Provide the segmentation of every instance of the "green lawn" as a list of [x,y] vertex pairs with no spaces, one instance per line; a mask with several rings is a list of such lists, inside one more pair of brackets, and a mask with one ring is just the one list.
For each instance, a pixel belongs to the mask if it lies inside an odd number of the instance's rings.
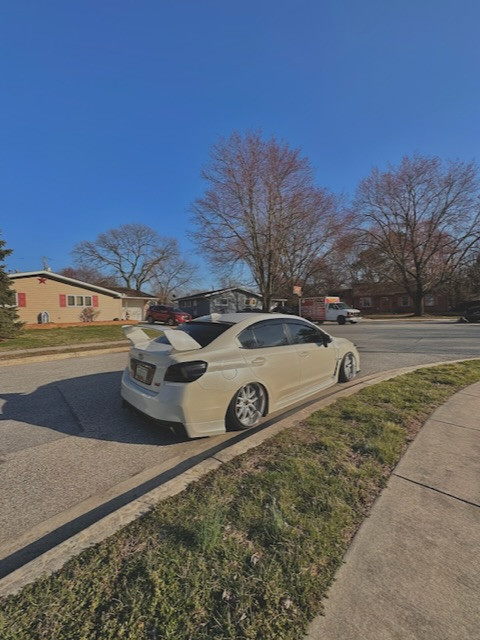
[[159,504],[154,510],[97,546],[80,554],[55,575],[45,578],[0,602],[0,639],[5,640],[89,640],[146,639],[195,640],[230,639],[285,640],[301,638],[309,621],[320,612],[322,600],[351,540],[408,444],[434,409],[459,389],[480,379],[480,360],[425,369],[375,385],[312,415],[303,425],[287,430],[188,487],[184,492]]
[[[0,353],[4,351],[37,348],[45,348],[61,346],[74,348],[89,343],[107,342],[123,340],[128,343],[122,332],[121,325],[88,325],[82,326],[47,329],[41,329],[23,330],[17,337],[0,342]],[[142,327],[150,337],[158,337],[160,333],[147,327]]]
[[87,326],[68,327],[49,329],[24,329],[17,337],[0,342],[0,351],[5,350],[25,349],[58,346],[75,346],[83,343],[116,341],[124,339],[120,325],[95,325]]
[[[0,343],[0,352],[18,349],[29,349],[55,347],[61,346],[75,348],[91,342],[110,342],[118,340],[125,340],[125,344],[129,344],[123,334],[121,325],[87,325],[83,327],[66,327],[55,329],[25,329],[15,338]],[[154,331],[146,329],[148,335],[155,337],[159,335],[158,331]]]

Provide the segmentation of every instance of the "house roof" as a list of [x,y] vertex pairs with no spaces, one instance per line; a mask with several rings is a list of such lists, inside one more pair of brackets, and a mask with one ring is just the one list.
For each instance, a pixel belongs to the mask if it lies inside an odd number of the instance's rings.
[[114,286],[109,288],[113,289],[112,290],[122,294],[122,297],[134,298],[147,299],[157,299],[157,296],[143,292],[138,290],[131,289],[124,287],[120,287]]
[[177,300],[178,301],[192,300],[200,298],[209,298],[217,295],[234,291],[245,293],[249,295],[254,296],[260,299],[261,298],[260,294],[250,291],[250,290],[238,287],[231,287],[215,290],[210,290],[193,294],[192,295],[179,297]]
[[[107,288],[81,281],[46,270],[37,270],[39,271],[23,272],[19,272],[8,274],[6,275],[13,280],[19,280],[23,278],[34,277],[42,277],[90,290],[109,295],[115,298],[155,298],[155,297],[138,291],[134,291],[126,288],[118,287]],[[131,292],[130,296],[127,292]]]

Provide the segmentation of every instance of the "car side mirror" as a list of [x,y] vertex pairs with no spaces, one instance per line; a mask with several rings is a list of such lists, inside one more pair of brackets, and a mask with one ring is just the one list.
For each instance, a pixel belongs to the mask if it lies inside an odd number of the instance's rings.
[[324,334],[323,339],[323,345],[324,347],[328,347],[328,345],[332,342],[332,338],[330,335]]

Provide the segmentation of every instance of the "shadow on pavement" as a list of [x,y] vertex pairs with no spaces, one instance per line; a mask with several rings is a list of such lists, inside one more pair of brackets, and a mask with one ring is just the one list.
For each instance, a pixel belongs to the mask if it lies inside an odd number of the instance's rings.
[[29,394],[17,393],[0,394],[0,400],[5,400],[0,412],[0,420],[17,422],[15,429],[17,433],[23,429],[31,429],[32,425],[74,436],[133,444],[156,444],[164,446],[178,443],[185,439],[167,427],[163,427],[143,416],[122,408],[120,393],[121,372],[109,372],[61,380],[38,387],[35,391]]

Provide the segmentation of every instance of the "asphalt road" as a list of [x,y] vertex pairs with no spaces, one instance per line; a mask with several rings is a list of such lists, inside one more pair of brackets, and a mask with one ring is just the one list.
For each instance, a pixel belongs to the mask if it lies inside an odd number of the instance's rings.
[[361,355],[363,375],[409,366],[480,356],[480,324],[462,324],[450,320],[440,321],[409,321],[396,322],[386,321],[363,321],[355,325],[340,326],[326,323],[321,326],[328,332],[335,336],[348,338],[357,344]]
[[[121,408],[119,389],[121,373],[128,355],[121,353],[0,367],[0,560],[0,577],[78,530],[186,468],[232,440],[248,437],[248,433],[223,435],[207,439],[184,441],[170,432],[161,430],[146,419]],[[331,335],[347,337],[357,343],[362,359],[362,376],[406,366],[480,356],[480,325],[459,324],[450,322],[381,322],[366,321],[354,326],[322,325]]]

